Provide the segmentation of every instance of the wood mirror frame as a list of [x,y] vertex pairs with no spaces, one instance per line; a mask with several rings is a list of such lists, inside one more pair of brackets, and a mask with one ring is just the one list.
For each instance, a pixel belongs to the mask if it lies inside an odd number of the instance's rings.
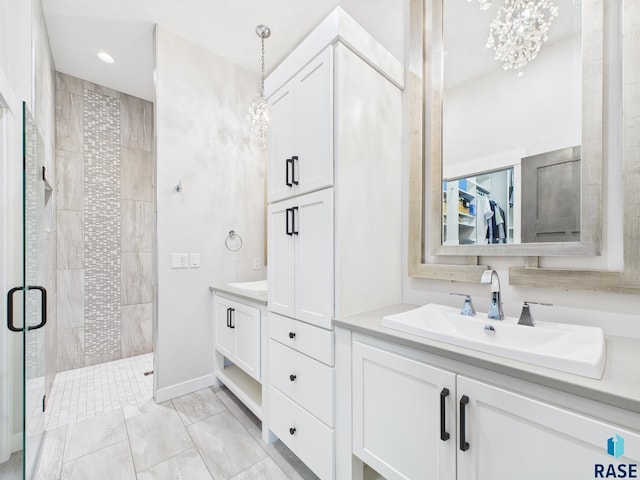
[[[582,182],[583,195],[589,197],[595,211],[581,217],[581,222],[588,222],[586,233],[579,243],[546,245],[538,244],[500,245],[496,251],[494,246],[441,246],[441,235],[441,92],[433,92],[431,81],[435,72],[431,69],[430,58],[426,53],[426,14],[433,1],[436,9],[441,8],[441,0],[409,0],[409,51],[407,69],[407,86],[409,97],[409,195],[408,270],[411,277],[470,282],[478,282],[485,265],[478,265],[479,256],[522,256],[524,267],[509,268],[509,283],[513,285],[635,293],[640,291],[640,255],[638,248],[640,237],[640,106],[640,54],[635,43],[640,33],[640,6],[633,0],[623,0],[622,53],[623,84],[622,159],[622,181],[624,213],[623,241],[624,271],[558,269],[539,267],[539,256],[576,254],[576,248],[583,255],[599,253],[602,224],[602,182],[603,160],[602,137],[603,111],[602,107],[604,70],[604,0],[584,0],[583,31],[588,32],[583,39],[584,62],[583,99],[588,95],[596,96],[583,101],[583,144],[587,154],[584,170],[587,183]],[[427,249],[433,255],[463,255],[461,264],[431,263],[425,260]]]

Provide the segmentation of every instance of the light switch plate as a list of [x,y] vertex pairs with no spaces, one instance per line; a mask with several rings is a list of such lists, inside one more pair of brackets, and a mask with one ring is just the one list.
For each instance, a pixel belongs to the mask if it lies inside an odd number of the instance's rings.
[[200,254],[198,253],[194,253],[190,254],[190,267],[193,268],[199,268],[200,266]]
[[173,253],[172,255],[171,268],[187,268],[189,267],[188,262],[188,254],[184,253]]

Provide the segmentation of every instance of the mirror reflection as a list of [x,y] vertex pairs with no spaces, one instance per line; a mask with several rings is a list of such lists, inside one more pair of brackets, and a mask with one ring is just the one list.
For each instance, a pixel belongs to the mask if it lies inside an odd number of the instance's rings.
[[465,245],[514,243],[519,241],[519,229],[515,229],[514,204],[514,168],[508,168],[457,179],[446,179],[443,183],[443,237],[445,245]]
[[580,152],[582,124],[582,43],[581,38],[582,6],[580,0],[492,1],[443,1],[442,20],[442,177],[443,182],[442,215],[442,244],[447,245],[467,245],[580,241]]

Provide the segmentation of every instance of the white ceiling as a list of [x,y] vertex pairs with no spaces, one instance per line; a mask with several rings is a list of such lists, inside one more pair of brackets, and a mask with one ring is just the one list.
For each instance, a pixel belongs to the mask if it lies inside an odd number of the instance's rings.
[[[265,41],[267,74],[336,6],[340,5],[400,60],[404,54],[403,11],[406,0],[180,0],[42,0],[56,70],[148,100],[153,99],[153,27],[157,24],[241,67],[259,74],[260,42],[254,31],[257,24],[266,24],[271,28],[272,36]],[[102,62],[96,56],[99,51],[105,51],[114,57],[115,63],[110,65]]]

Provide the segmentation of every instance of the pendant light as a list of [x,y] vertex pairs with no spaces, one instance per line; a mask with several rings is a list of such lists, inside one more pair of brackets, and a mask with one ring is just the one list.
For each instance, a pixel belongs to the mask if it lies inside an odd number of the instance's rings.
[[268,106],[264,94],[265,50],[263,41],[271,35],[270,29],[265,25],[258,25],[255,30],[256,34],[261,38],[261,88],[259,93],[250,105],[247,116],[251,129],[252,134],[264,150],[266,148],[269,122],[269,117]]

